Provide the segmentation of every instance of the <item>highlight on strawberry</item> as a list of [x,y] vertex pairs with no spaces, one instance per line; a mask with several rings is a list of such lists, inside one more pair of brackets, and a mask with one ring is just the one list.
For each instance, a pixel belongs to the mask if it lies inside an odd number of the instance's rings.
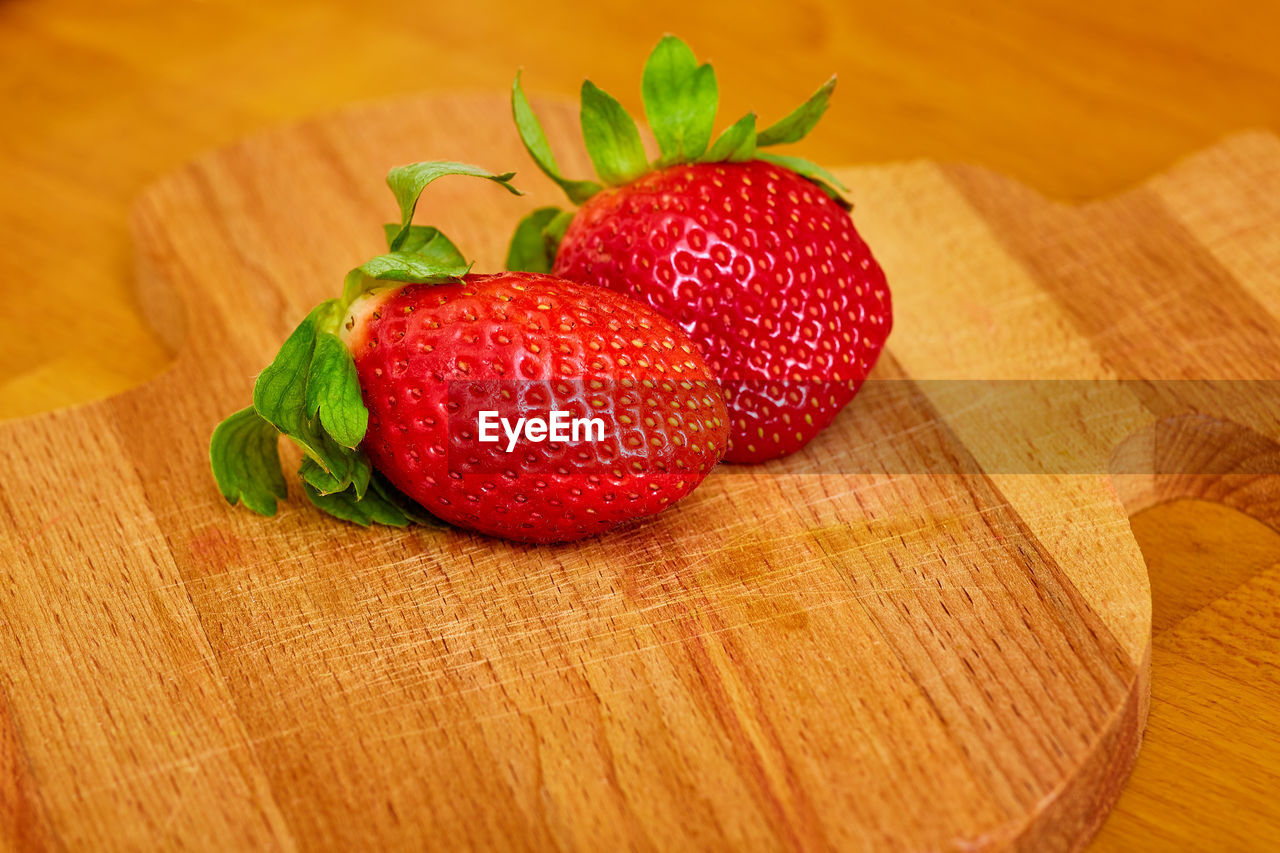
[[719,94],[714,71],[677,38],[666,35],[651,53],[641,78],[644,110],[661,153],[650,162],[635,123],[618,101],[587,80],[582,86],[580,119],[585,146],[599,180],[565,178],[516,75],[512,91],[513,118],[525,146],[539,168],[561,188],[577,209],[539,208],[519,223],[509,248],[508,269],[544,272],[622,292],[670,318],[695,341],[726,393],[731,424],[727,462],[759,462],[796,452],[813,439],[855,395],[880,355],[892,325],[891,299],[885,276],[851,221],[845,188],[834,175],[809,160],[764,150],[803,139],[826,111],[835,85],[834,76],[789,115],[761,130],[750,112],[713,137]]
[[303,450],[299,476],[309,501],[331,515],[366,526],[375,523],[400,526],[439,519],[483,533],[531,543],[577,540],[661,511],[693,490],[725,453],[729,423],[722,395],[708,367],[688,337],[660,314],[617,293],[534,273],[473,274],[458,248],[435,228],[411,224],[419,197],[428,184],[447,174],[485,178],[517,194],[506,175],[459,163],[426,162],[393,169],[387,179],[401,209],[401,223],[385,226],[389,250],[348,273],[341,296],[321,303],[301,322],[254,384],[253,405],[226,418],[213,433],[209,457],[223,497],[268,516],[287,495],[277,440],[283,434]]

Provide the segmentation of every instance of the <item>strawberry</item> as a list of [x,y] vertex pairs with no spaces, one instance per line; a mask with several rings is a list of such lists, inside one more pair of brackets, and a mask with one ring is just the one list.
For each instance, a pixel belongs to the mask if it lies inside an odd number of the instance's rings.
[[[626,521],[656,513],[691,491],[724,454],[727,437],[727,412],[714,378],[686,336],[660,315],[620,295],[542,275],[511,273],[465,277],[457,283],[410,286],[377,294],[353,308],[346,334],[371,418],[364,444],[372,462],[395,486],[442,519],[480,532],[527,541],[568,541],[603,531]],[[508,431],[520,418],[553,411],[565,412],[565,420],[602,419],[601,440],[555,442],[520,441],[512,450]],[[477,425],[487,410],[498,442],[479,442]]]
[[303,491],[322,510],[359,524],[382,523],[400,526],[432,516],[465,528],[520,541],[557,542],[582,538],[663,510],[694,489],[727,449],[728,420],[723,398],[709,369],[687,336],[660,314],[619,294],[541,274],[473,275],[455,246],[435,229],[410,225],[418,197],[427,184],[446,173],[485,177],[509,188],[510,177],[455,163],[425,163],[394,169],[387,179],[401,204],[402,223],[386,227],[391,250],[349,273],[342,297],[322,303],[299,325],[255,384],[254,405],[229,417],[214,432],[210,449],[215,477],[226,499],[270,516],[286,493],[276,442],[282,433],[301,446]]
[[580,208],[575,212],[542,207],[518,226],[508,258],[508,268],[551,271],[558,276],[619,291],[668,316],[695,341],[725,391],[731,423],[727,461],[758,462],[794,453],[814,438],[855,395],[878,358],[892,326],[891,300],[884,273],[855,229],[837,179],[821,167],[799,158],[763,152],[761,148],[801,140],[826,110],[835,84],[834,77],[791,114],[759,133],[751,112],[711,141],[718,98],[714,72],[677,39],[667,35],[650,55],[643,77],[644,108],[662,153],[654,163],[647,160],[635,123],[617,101],[587,81],[582,88],[583,139],[601,182],[564,179],[517,77],[513,86],[513,114],[521,137],[536,163]]

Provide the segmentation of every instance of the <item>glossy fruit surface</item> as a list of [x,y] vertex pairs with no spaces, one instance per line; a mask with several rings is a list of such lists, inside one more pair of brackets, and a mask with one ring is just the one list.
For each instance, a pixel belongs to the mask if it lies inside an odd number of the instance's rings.
[[691,336],[726,392],[731,426],[727,461],[757,462],[795,452],[814,438],[852,398],[875,363],[892,326],[892,308],[885,276],[845,210],[812,182],[777,164],[757,161],[679,165],[652,172],[627,185],[597,193],[582,205],[565,232],[553,265],[555,275],[620,291],[668,317]]
[[[392,484],[443,520],[481,532],[525,541],[550,542],[578,539],[660,511],[690,492],[722,457],[727,445],[727,412],[711,372],[688,338],[661,315],[613,292],[533,274],[504,273],[435,284],[411,284],[366,296],[353,305],[341,335],[353,355],[370,421],[362,446],[373,464]],[[555,410],[579,421],[597,417],[604,425],[602,440],[590,441],[584,429],[574,441],[533,440],[524,433],[508,453],[509,437],[500,427],[498,442],[480,441],[481,412],[512,427],[520,418],[549,420]]]

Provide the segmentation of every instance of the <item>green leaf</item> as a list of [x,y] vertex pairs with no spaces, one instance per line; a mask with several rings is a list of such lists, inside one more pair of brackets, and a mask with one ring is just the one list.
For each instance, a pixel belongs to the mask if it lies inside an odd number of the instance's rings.
[[815,183],[830,197],[847,210],[852,209],[852,204],[842,195],[849,190],[831,173],[819,165],[798,157],[779,155],[768,153],[758,153],[758,159],[772,163],[795,172]]
[[567,179],[562,176],[542,127],[528,102],[521,85],[521,73],[517,72],[512,89],[512,107],[513,117],[524,146],[541,171],[558,184],[573,204],[582,204],[602,189],[601,185],[593,181]]
[[743,162],[753,159],[756,154],[756,117],[753,111],[747,114],[722,132],[705,156],[701,158],[703,162]]
[[559,246],[567,230],[575,215],[575,211],[561,211],[543,228],[543,237],[548,257],[554,259],[557,255]]
[[355,499],[361,499],[366,493],[372,472],[371,465],[366,455],[362,452],[355,455],[354,464],[347,476],[340,478],[326,471],[310,457],[304,457],[299,472],[301,478],[322,494],[333,494],[354,486]]
[[[442,263],[435,257],[406,251],[397,251],[371,258],[355,271],[372,280],[391,280],[403,282],[436,282],[459,278],[468,273],[470,269],[470,264]],[[368,287],[367,283],[361,283],[359,292],[364,292]]]
[[662,153],[661,162],[668,165],[696,160],[704,153],[711,139],[718,102],[718,89],[714,71],[708,63],[699,66],[691,49],[681,39],[668,35],[663,37],[650,55],[643,72],[642,85],[645,113]]
[[359,381],[354,361],[348,349],[335,334],[321,331],[318,336],[311,362],[305,391],[307,415],[318,418],[323,428],[334,440],[344,447],[355,448],[364,437],[368,421],[368,411],[363,403]]
[[231,504],[241,503],[254,512],[268,516],[275,515],[278,499],[285,499],[287,491],[279,460],[277,430],[251,407],[236,412],[218,425],[211,436],[210,455],[213,472],[222,496]]
[[427,161],[402,166],[391,169],[387,177],[387,184],[396,198],[401,211],[400,231],[389,241],[391,252],[399,251],[409,236],[412,217],[421,194],[428,185],[438,178],[450,175],[463,175],[483,178],[494,181],[516,195],[523,194],[509,183],[515,173],[494,174],[477,166],[449,161]]
[[304,479],[304,492],[313,505],[332,516],[367,527],[375,523],[398,527],[406,527],[413,521],[401,509],[371,489],[362,498],[358,498],[353,487],[329,494],[322,493],[309,482]]
[[635,123],[618,101],[588,80],[582,85],[580,119],[587,151],[601,180],[610,185],[626,184],[644,174],[648,168],[648,161]]
[[301,447],[304,452],[335,477],[342,480],[350,477],[353,466],[354,451],[337,443],[308,409],[308,381],[318,339],[324,333],[328,333],[338,321],[339,304],[337,300],[328,300],[315,308],[285,341],[273,362],[259,376],[254,389],[254,408],[258,414]]
[[[432,259],[444,266],[468,267],[468,262],[453,242],[435,227],[427,226],[411,225],[407,234],[401,243],[400,250]],[[395,224],[385,224],[383,228],[389,246],[399,236],[400,226]]]
[[297,432],[286,434],[301,450],[340,483],[347,484],[351,482],[358,463],[359,451],[338,444],[323,428],[317,418],[305,418],[300,421]]
[[546,226],[562,212],[558,207],[543,207],[533,211],[521,220],[514,233],[510,243],[505,265],[507,270],[542,273],[550,273],[555,256],[549,253],[544,233]]
[[[341,299],[333,320],[339,323],[353,301],[375,289],[384,287],[382,281],[434,283],[458,279],[467,274],[472,267],[453,242],[435,227],[408,224],[384,224],[384,233],[391,251],[371,259],[347,274]],[[403,167],[392,171],[388,178],[389,184],[411,181],[408,176],[398,180],[395,173],[415,167]],[[404,215],[413,216],[412,202],[405,211],[405,200],[397,190]],[[413,166],[455,166],[459,164],[423,163]],[[485,176],[502,183],[509,175]],[[454,170],[442,174],[473,174]]]
[[302,431],[302,423],[306,418],[306,394],[307,378],[321,321],[334,309],[334,300],[317,305],[288,337],[269,366],[259,375],[254,388],[254,407],[260,415],[285,434],[296,435]]
[[367,492],[372,476],[372,465],[365,453],[361,452],[357,458],[357,464],[352,476],[352,482],[357,500],[363,499]]
[[375,493],[384,501],[393,505],[414,523],[423,525],[443,528],[447,526],[444,522],[431,515],[427,510],[394,487],[387,478],[378,472],[374,472],[371,481],[370,494]]
[[304,456],[299,469],[299,475],[304,482],[309,484],[321,494],[332,494],[343,490],[350,484],[338,479],[309,457]]
[[377,281],[367,274],[360,266],[347,273],[344,279],[343,294],[340,301],[340,306],[345,306],[343,310],[344,318],[347,310],[362,295],[372,290]]
[[797,142],[810,132],[828,108],[831,95],[837,82],[834,74],[804,103],[787,116],[759,133],[758,145],[762,147]]

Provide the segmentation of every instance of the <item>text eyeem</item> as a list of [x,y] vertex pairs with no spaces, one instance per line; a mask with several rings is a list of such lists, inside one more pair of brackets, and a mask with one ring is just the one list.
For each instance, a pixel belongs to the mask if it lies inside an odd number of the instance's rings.
[[479,441],[483,443],[499,443],[504,435],[508,441],[504,452],[511,453],[521,439],[536,443],[549,441],[556,442],[603,441],[605,431],[605,421],[600,418],[574,418],[570,412],[562,410],[552,410],[549,417],[518,418],[514,423],[495,410],[483,410],[478,413],[477,428]]

